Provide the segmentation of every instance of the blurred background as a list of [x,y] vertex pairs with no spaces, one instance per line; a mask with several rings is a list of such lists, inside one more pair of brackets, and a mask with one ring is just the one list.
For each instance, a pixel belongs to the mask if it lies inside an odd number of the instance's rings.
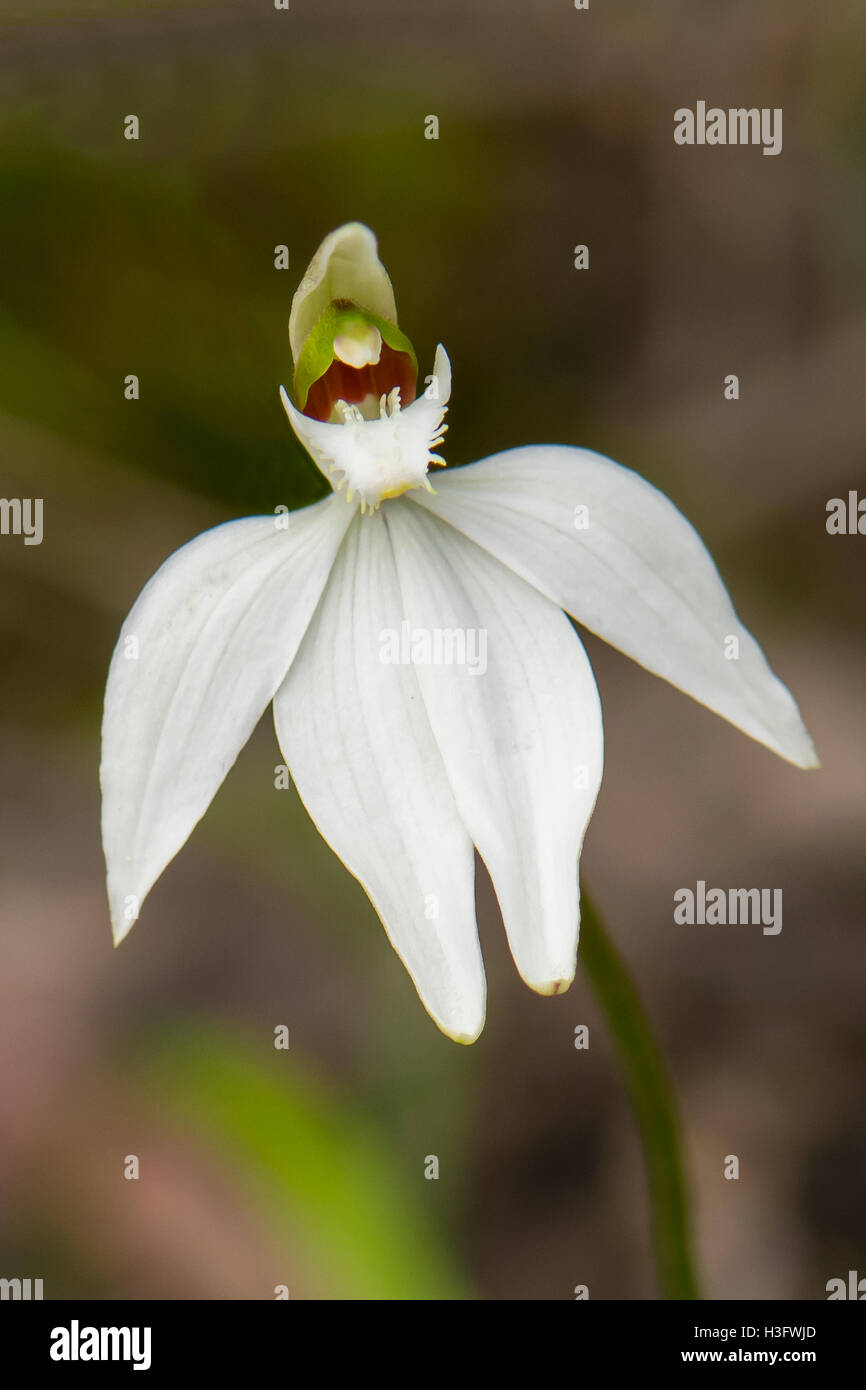
[[[374,227],[424,373],[441,339],[455,369],[447,457],[452,465],[530,441],[586,444],[638,470],[670,494],[707,540],[740,613],[796,696],[824,761],[820,773],[801,773],[590,637],[606,719],[607,773],[585,848],[584,875],[635,975],[666,1052],[680,1102],[705,1292],[719,1298],[824,1298],[827,1279],[866,1269],[864,1075],[864,537],[826,534],[826,501],[866,487],[864,464],[866,16],[857,1],[600,2],[579,13],[568,0],[428,0],[424,5],[326,0],[149,3],[145,0],[3,0],[0,33],[0,494],[44,499],[44,543],[0,536],[0,1276],[43,1277],[46,1297],[268,1299],[281,1284],[295,1297],[551,1299],[657,1297],[639,1142],[606,1031],[582,975],[562,998],[534,997],[513,970],[489,882],[479,869],[479,917],[489,982],[488,1027],[474,1048],[455,1047],[430,1022],[360,889],[319,839],[292,790],[276,790],[277,744],[267,715],[189,843],[158,883],[123,948],[112,951],[98,829],[98,735],[105,674],[122,619],[145,581],[174,548],[220,520],[313,501],[327,489],[292,437],[276,393],[292,373],[286,327],[292,290],[324,233],[355,217]],[[697,102],[784,108],[784,153],[674,145],[673,111]],[[784,928],[675,926],[673,892],[696,883],[783,888]],[[589,246],[590,270],[573,269],[574,245]],[[740,376],[740,400],[723,398],[728,373]],[[740,1181],[723,1179],[728,1154],[740,1157]],[[139,116],[140,140],[123,139],[126,115]],[[586,1023],[591,1047],[574,1050],[574,1027]],[[140,400],[123,398],[129,373],[140,377]],[[440,118],[439,141],[423,138],[428,114]],[[139,1181],[124,1180],[126,1156],[139,1157]],[[273,266],[278,244],[289,246],[290,270]],[[426,1156],[439,1157],[439,1180],[424,1179]]]

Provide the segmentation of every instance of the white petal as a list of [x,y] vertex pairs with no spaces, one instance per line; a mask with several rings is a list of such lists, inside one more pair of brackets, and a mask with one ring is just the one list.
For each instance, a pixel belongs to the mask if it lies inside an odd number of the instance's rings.
[[330,498],[286,517],[255,517],[228,523],[203,534],[172,555],[147,584],[126,619],[111,663],[105,698],[101,776],[103,799],[102,825],[113,930],[117,942],[127,934],[149,889],[184,843],[203,814],[288,669],[319,598],[354,510]]
[[413,493],[415,499],[483,546],[590,629],[654,673],[660,675],[790,761],[805,768],[817,765],[816,752],[792,696],[771,670],[759,646],[739,620],[710,555],[693,527],[664,495],[637,474],[592,451],[561,446],[534,446],[507,451],[436,479],[436,497]]
[[281,399],[295,434],[335,490],[346,488],[348,498],[357,497],[365,505],[375,507],[385,497],[394,497],[409,489],[425,486],[430,461],[441,461],[435,451],[441,443],[444,430],[443,422],[451,389],[451,370],[447,354],[441,344],[437,347],[433,374],[427,389],[406,408],[384,409],[380,419],[366,420],[350,410],[344,423],[324,422],[305,415],[295,407],[284,387],[280,388]]
[[346,224],[332,232],[324,239],[313,258],[293,298],[289,328],[291,350],[296,364],[308,334],[326,307],[335,299],[347,299],[393,323],[397,321],[396,307],[390,278],[378,257],[376,236],[366,225],[356,222]]
[[[578,928],[578,858],[602,774],[602,723],[597,687],[582,645],[562,610],[454,530],[405,502],[386,504],[406,614],[413,629],[429,633],[431,663],[416,666],[422,695],[465,824],[492,877],[515,962],[526,983],[543,994],[562,992],[574,976]],[[448,664],[450,658],[466,656],[463,664]]]
[[321,604],[289,674],[273,700],[277,736],[303,802],[325,840],[364,887],[417,988],[424,1005],[445,1033],[466,1043],[478,1036],[484,1022],[485,984],[474,914],[474,863],[471,843],[461,822],[424,709],[412,665],[386,664],[388,631],[399,635],[402,607],[388,533],[381,513],[357,519],[348,533]]

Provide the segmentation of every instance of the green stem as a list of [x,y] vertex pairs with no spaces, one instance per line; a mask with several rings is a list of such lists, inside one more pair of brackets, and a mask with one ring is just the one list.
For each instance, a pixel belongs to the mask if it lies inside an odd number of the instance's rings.
[[583,890],[580,956],[616,1041],[640,1131],[646,1163],[654,1243],[660,1283],[666,1299],[691,1300],[701,1298],[691,1261],[688,1203],[679,1136],[676,1106],[663,1058],[638,993],[592,902]]

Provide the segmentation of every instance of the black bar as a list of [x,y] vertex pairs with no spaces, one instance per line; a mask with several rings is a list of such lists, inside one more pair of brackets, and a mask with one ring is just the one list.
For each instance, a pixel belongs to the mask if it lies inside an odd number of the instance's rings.
[[[566,1310],[526,1303],[499,1325],[495,1312],[482,1315],[437,1312],[417,1325],[403,1313],[385,1312],[382,1325],[367,1302],[359,1315],[348,1302],[325,1310],[320,1303],[287,1300],[270,1302],[3,1302],[0,1307],[3,1365],[16,1364],[21,1374],[50,1372],[52,1379],[109,1372],[134,1375],[134,1360],[141,1362],[141,1372],[159,1380],[164,1373],[227,1376],[249,1371],[251,1365],[282,1368],[287,1384],[308,1378],[309,1361],[325,1359],[330,1379],[343,1354],[352,1374],[373,1371],[377,1361],[390,1379],[400,1365],[408,1375],[412,1357],[419,1356],[428,1375],[440,1352],[444,1373],[464,1379],[479,1358],[489,1366],[516,1349],[529,1361],[540,1354],[543,1368],[553,1351],[579,1374],[582,1368],[651,1373],[705,1365],[799,1365],[826,1374],[857,1367],[864,1325],[858,1309],[845,1302],[707,1302],[693,1303],[576,1301]],[[78,1352],[78,1360],[53,1359],[54,1354]],[[105,1354],[105,1360],[83,1359],[92,1349]],[[450,1317],[459,1318],[453,1329],[458,1341],[449,1335]],[[351,1335],[358,1316],[361,1341]],[[127,1360],[111,1359],[115,1350]],[[483,1332],[483,1344],[471,1334]]]

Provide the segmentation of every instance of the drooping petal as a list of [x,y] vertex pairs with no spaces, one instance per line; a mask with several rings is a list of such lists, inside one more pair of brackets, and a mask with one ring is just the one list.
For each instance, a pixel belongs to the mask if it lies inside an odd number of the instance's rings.
[[426,709],[464,822],[492,877],[516,965],[527,983],[542,994],[562,992],[574,976],[579,917],[577,861],[602,774],[602,720],[596,683],[581,643],[561,609],[452,528],[406,502],[386,506],[406,615],[419,658],[417,673]]
[[818,765],[814,746],[791,694],[772,672],[759,646],[740,621],[708,551],[695,530],[665,495],[635,473],[592,451],[562,446],[533,446],[506,451],[436,479],[436,497],[414,492],[411,496],[486,549],[591,630],[654,673],[660,675],[790,761],[804,768]]
[[467,1043],[479,1035],[484,1022],[485,984],[474,914],[474,867],[472,845],[460,819],[419,692],[415,668],[400,661],[402,604],[389,537],[382,513],[357,519],[348,533],[322,601],[296,659],[273,701],[277,736],[303,802],[325,840],[364,887],[417,988],[425,1007],[445,1033]]
[[111,662],[105,698],[101,771],[103,844],[107,863],[109,899],[115,940],[120,942],[135,920],[145,896],[200,819],[288,669],[318,601],[354,510],[338,499],[330,498],[296,513],[236,520],[204,533],[171,556],[147,584],[126,619]]
[[333,300],[348,300],[396,324],[397,315],[393,289],[389,276],[378,257],[376,236],[365,224],[355,222],[343,225],[326,236],[314,256],[293,298],[289,327],[290,343],[294,360],[298,361],[306,338],[323,311]]

